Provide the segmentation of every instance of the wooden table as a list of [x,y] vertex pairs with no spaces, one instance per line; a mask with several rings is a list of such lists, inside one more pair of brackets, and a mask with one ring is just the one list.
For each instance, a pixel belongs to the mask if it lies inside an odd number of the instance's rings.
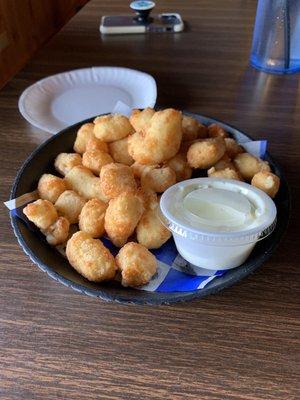
[[[299,239],[300,207],[294,202],[289,230],[274,256],[257,272],[233,287],[217,295],[191,303],[157,307],[114,304],[80,295],[50,279],[29,261],[18,245],[11,229],[7,211],[1,204],[0,375],[0,400],[41,399],[128,399],[132,400],[157,399],[278,399],[283,400],[300,398],[297,389],[297,318],[299,314],[297,291],[297,270],[299,266]],[[136,68],[152,74],[158,83],[158,106],[172,106],[212,116],[234,125],[256,138],[268,138],[272,155],[282,164],[290,184],[293,198],[299,198],[300,94],[299,75],[283,76],[266,75],[248,67],[249,53],[256,2],[251,0],[158,1],[160,11],[178,10],[187,22],[187,32],[176,34],[120,36],[101,38],[98,29],[101,14],[127,13],[127,1],[91,1],[44,49],[0,92],[1,172],[1,201],[7,200],[14,177],[26,157],[49,135],[29,125],[19,114],[17,105],[18,97],[27,86],[46,76],[75,68],[98,65],[116,65]]]

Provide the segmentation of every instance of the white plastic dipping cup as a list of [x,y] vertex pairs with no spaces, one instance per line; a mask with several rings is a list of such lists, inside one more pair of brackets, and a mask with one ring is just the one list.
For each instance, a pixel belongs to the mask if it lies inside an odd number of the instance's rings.
[[238,267],[247,259],[257,242],[265,238],[274,230],[276,223],[276,207],[273,201],[266,193],[246,183],[228,179],[206,178],[197,178],[181,182],[171,187],[165,191],[160,200],[160,208],[162,221],[172,233],[178,251],[182,257],[195,266],[215,270],[224,270]]

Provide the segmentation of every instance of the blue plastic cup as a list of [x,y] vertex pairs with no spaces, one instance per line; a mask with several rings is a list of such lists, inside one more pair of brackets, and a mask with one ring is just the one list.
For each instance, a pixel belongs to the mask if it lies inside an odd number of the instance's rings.
[[266,72],[282,74],[292,73],[300,71],[300,0],[259,0],[258,2],[256,18],[253,36],[253,40],[250,61],[251,65],[258,69],[262,70]]

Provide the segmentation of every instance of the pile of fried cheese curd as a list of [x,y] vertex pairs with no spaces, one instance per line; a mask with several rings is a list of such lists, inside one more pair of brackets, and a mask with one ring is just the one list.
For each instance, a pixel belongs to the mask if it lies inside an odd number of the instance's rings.
[[[244,180],[263,190],[272,197],[276,195],[280,183],[278,177],[271,172],[270,167],[266,162],[249,154],[216,123],[206,127],[193,118],[171,108],[160,111],[147,108],[142,111],[134,109],[130,118],[117,114],[111,114],[98,117],[93,122],[82,125],[78,131],[74,146],[74,152],[58,154],[54,162],[54,167],[60,176],[45,173],[40,178],[38,184],[39,199],[27,205],[23,210],[28,219],[39,228],[51,246],[65,245],[67,258],[72,267],[90,281],[97,282],[119,278],[124,286],[140,286],[149,282],[157,271],[157,260],[149,250],[161,247],[171,236],[170,231],[163,225],[158,216],[159,195],[177,182],[191,178],[193,169],[206,169],[209,177]],[[105,235],[120,250],[115,258],[99,239]]]

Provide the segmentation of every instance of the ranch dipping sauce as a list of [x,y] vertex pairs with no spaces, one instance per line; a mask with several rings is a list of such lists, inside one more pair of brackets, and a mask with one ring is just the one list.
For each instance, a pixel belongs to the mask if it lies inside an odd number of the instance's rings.
[[198,178],[181,182],[169,188],[162,196],[160,206],[163,221],[173,234],[178,251],[187,261],[196,266],[216,270],[233,268],[242,264],[250,254],[256,243],[269,235],[274,229],[276,222],[276,207],[272,199],[262,191],[246,183],[233,180],[210,178]]

